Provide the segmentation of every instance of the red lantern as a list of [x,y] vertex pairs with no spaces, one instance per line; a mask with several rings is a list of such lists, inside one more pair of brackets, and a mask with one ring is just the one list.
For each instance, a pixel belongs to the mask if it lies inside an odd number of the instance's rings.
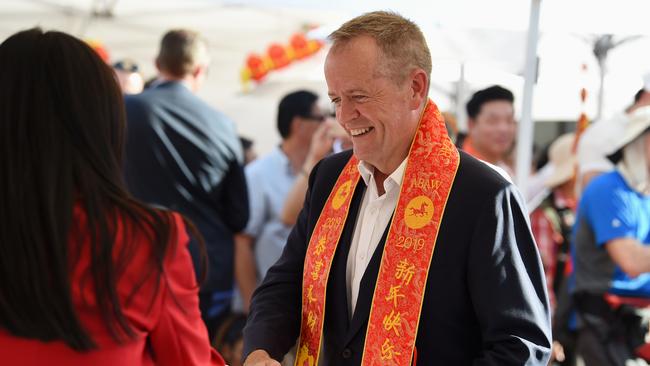
[[90,39],[91,40],[86,40],[86,42],[100,57],[104,62],[109,63],[110,61],[110,57],[108,51],[102,43],[96,40]]
[[250,70],[251,78],[252,79],[258,82],[262,80],[268,73],[268,69],[263,60],[258,54],[250,53],[247,59],[246,64]]
[[293,49],[296,59],[302,59],[310,54],[308,46],[308,42],[304,35],[305,34],[298,33],[291,36],[290,44]]
[[323,47],[323,42],[316,40],[309,40],[308,43],[308,51],[310,55],[315,53]]
[[282,68],[287,66],[290,62],[286,49],[282,46],[276,43],[270,45],[267,52],[274,65],[274,69]]

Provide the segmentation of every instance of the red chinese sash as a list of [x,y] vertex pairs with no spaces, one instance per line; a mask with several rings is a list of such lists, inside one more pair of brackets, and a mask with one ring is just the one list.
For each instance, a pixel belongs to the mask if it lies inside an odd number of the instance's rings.
[[[397,205],[383,251],[379,272],[375,287],[364,347],[362,365],[409,365],[412,359],[428,274],[443,213],[459,163],[459,155],[447,133],[443,119],[436,105],[429,100],[420,119],[419,126],[412,143]],[[352,196],[360,177],[357,166],[359,161],[353,156],[342,171],[321,213],[310,240],[305,261],[303,275],[301,333],[295,366],[317,366],[319,357],[325,308],[327,283],[333,257],[349,211]]]

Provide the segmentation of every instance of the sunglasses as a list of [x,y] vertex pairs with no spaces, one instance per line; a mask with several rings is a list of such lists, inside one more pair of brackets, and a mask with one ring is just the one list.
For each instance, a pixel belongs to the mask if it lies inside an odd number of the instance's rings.
[[320,122],[321,122],[325,121],[326,117],[325,115],[312,115],[304,117],[304,118],[315,121]]

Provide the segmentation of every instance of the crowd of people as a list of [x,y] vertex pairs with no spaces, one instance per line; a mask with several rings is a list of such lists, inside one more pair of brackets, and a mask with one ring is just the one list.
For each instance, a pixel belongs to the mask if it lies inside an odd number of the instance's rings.
[[95,365],[202,365],[261,366],[286,365],[575,365],[581,361],[587,366],[647,365],[650,360],[649,326],[650,314],[650,81],[637,93],[631,106],[617,115],[561,136],[540,151],[533,165],[543,189],[533,195],[514,184],[516,124],[513,92],[497,85],[476,91],[467,103],[468,131],[459,134],[452,115],[442,113],[429,97],[431,54],[419,26],[395,13],[377,11],[353,18],[332,33],[324,70],[331,110],[310,90],[295,90],[278,101],[277,130],[281,141],[270,153],[257,157],[252,140],[238,135],[236,123],[197,96],[210,64],[207,42],[197,32],[180,28],[163,34],[155,64],[159,74],[145,82],[136,63],[126,59],[108,65],[84,42],[65,33],[35,29],[18,32],[0,44],[0,84],[5,92],[0,100],[0,202],[0,361],[13,365]]

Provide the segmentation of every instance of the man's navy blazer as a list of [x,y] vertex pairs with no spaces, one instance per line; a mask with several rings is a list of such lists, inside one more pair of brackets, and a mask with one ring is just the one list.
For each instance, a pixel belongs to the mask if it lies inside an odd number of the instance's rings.
[[[550,356],[551,338],[549,307],[541,262],[529,226],[526,212],[520,195],[511,183],[487,165],[460,151],[460,165],[447,202],[429,272],[416,343],[417,365],[499,365],[546,365]],[[296,342],[300,329],[302,271],[310,236],[333,186],[352,153],[348,151],[324,159],[312,172],[304,206],[280,259],[268,272],[263,282],[254,294],[249,319],[244,332],[244,356],[257,349],[264,349],[278,361]],[[356,309],[353,315],[348,314],[346,283],[346,263],[358,212],[366,185],[361,181],[355,190],[350,209],[332,265],[328,282],[323,341],[321,357],[327,366],[360,365],[375,282],[388,229],[384,234],[362,278]]]

